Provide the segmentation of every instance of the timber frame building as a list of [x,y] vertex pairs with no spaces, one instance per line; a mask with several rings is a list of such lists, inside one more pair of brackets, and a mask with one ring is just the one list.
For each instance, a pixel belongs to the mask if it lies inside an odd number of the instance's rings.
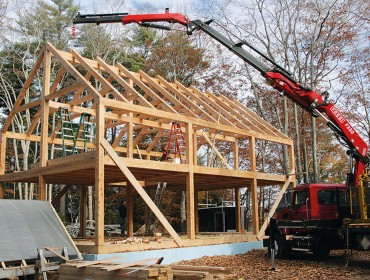
[[[51,44],[47,43],[27,79],[2,129],[0,147],[0,182],[28,182],[37,184],[39,199],[47,200],[46,184],[76,185],[81,187],[80,205],[81,227],[83,233],[86,229],[86,186],[94,186],[95,200],[95,234],[94,245],[83,247],[82,251],[93,253],[110,253],[128,250],[140,250],[249,241],[256,240],[262,236],[266,223],[260,229],[258,213],[257,187],[275,185],[282,186],[282,192],[295,181],[293,141],[236,100],[201,91],[192,86],[186,87],[178,82],[170,83],[159,76],[153,78],[141,71],[133,74],[120,64],[111,66],[99,58],[95,60],[86,59],[73,49],[70,53],[57,50]],[[141,244],[134,246],[107,244],[104,237],[104,189],[115,184],[121,184],[126,188],[128,215],[128,236],[133,236],[133,195],[137,192],[171,237],[169,241],[156,244]],[[219,237],[212,241],[197,239],[197,192],[218,189],[235,189],[236,233]],[[167,189],[186,191],[187,236],[180,237],[149,196],[146,190],[155,187],[160,182],[167,182]],[[256,149],[256,142],[261,140],[278,145],[285,145],[289,153],[290,174],[270,174],[258,171]],[[37,160],[29,170],[6,173],[5,168],[9,159],[6,154],[8,139],[29,141],[38,146]],[[75,137],[73,142],[67,142],[67,131],[62,120],[63,110],[68,113],[72,130],[81,116],[87,116],[95,129],[93,139]],[[252,209],[253,233],[242,232],[240,220],[240,188],[250,188],[252,195]],[[184,143],[181,153],[169,150],[169,156],[173,158],[182,157],[180,162],[160,161],[164,148],[170,141],[170,133],[180,134]],[[217,167],[197,162],[197,155],[205,147],[212,150],[219,163]],[[13,118],[31,113],[32,123],[23,131],[11,131]],[[26,98],[36,75],[42,73],[40,92],[34,99]],[[113,136],[106,133],[107,128],[116,127],[117,134]],[[56,147],[80,152],[64,153],[56,152]],[[59,113],[60,123],[53,127],[51,123]],[[51,70],[57,74],[51,81]],[[172,131],[174,124],[178,125],[176,133]],[[240,167],[239,162],[248,162]],[[228,149],[219,149],[220,145]],[[3,186],[0,191],[2,197]]]

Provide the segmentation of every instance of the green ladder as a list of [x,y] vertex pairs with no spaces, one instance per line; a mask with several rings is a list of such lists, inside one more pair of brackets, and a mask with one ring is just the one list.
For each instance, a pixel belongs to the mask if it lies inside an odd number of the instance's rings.
[[[80,119],[78,127],[75,133],[74,144],[72,153],[78,153],[78,151],[82,152],[86,152],[87,150],[87,143],[91,143],[95,141],[95,128],[94,124],[91,120],[92,117],[91,114],[86,113],[82,113],[80,117]],[[83,146],[77,145],[78,142],[83,142]]]
[[[61,150],[61,154],[63,157],[69,155],[87,151],[87,142],[95,142],[95,126],[91,119],[92,115],[85,113],[81,113],[80,119],[78,123],[74,123],[71,119],[70,112],[66,108],[58,107],[58,115],[60,126],[60,130],[54,133],[57,135],[59,135],[62,141],[61,147],[54,147],[55,150]],[[83,145],[80,145],[82,141]]]
[[73,124],[71,120],[69,111],[65,108],[59,107],[58,110],[58,116],[60,124],[60,129],[56,134],[61,136],[62,142],[61,148],[54,148],[54,149],[63,151],[62,152],[62,156],[66,156],[73,153],[75,142],[75,137],[73,129]]

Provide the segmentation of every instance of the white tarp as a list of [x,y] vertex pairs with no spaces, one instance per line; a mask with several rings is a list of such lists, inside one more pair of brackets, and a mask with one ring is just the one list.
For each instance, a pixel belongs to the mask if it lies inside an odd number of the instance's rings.
[[78,250],[59,219],[56,212],[49,202],[45,201],[23,200],[0,199],[0,261],[11,261],[33,259],[37,259],[37,249],[43,249],[45,257],[56,256],[44,249],[47,247],[56,248],[55,251],[60,253],[63,247],[67,247],[68,255],[79,255]]

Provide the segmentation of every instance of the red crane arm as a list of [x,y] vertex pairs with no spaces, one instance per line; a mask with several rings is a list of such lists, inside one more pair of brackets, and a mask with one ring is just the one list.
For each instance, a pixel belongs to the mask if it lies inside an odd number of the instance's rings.
[[157,14],[129,14],[126,16],[122,18],[122,23],[125,24],[134,23],[141,24],[147,22],[161,22],[178,23],[186,26],[189,22],[189,19],[185,15],[178,13],[171,13],[166,10],[166,12],[165,13]]

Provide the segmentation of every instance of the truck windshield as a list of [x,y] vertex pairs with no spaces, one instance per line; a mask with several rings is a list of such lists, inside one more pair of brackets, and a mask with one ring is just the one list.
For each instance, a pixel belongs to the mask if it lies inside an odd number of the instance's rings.
[[294,205],[297,206],[305,205],[306,203],[306,197],[307,199],[306,192],[304,191],[297,191],[296,193],[295,191]]
[[322,205],[331,204],[336,204],[337,202],[337,194],[335,190],[321,190],[319,191],[318,192],[318,203]]

